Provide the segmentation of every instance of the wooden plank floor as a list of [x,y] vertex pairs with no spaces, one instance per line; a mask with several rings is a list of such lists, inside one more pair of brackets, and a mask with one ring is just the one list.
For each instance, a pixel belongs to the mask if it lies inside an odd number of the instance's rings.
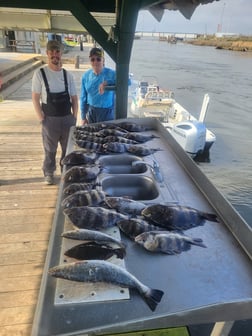
[[[0,228],[1,232],[0,249],[0,336],[21,335],[30,336],[40,285],[55,208],[58,192],[58,187],[60,180],[60,170],[56,170],[56,185],[50,186],[45,185],[42,171],[43,151],[41,136],[41,127],[36,117],[31,100],[31,80],[30,80],[0,104]],[[79,69],[74,69],[73,63],[65,66],[74,73],[77,89],[79,93],[81,75],[87,69],[87,64],[82,65]],[[60,151],[57,156],[59,162]]]
[[31,101],[31,81],[17,91],[5,101],[0,103],[0,226],[1,230],[0,253],[0,335],[30,335],[31,329],[46,253],[58,190],[58,185],[50,186],[45,185],[41,168],[43,157],[40,126],[36,118]]

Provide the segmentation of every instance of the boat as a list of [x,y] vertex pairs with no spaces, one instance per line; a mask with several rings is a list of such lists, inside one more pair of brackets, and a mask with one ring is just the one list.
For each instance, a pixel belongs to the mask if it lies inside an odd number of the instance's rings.
[[209,95],[205,93],[199,117],[198,119],[175,100],[174,93],[172,90],[164,90],[160,88],[155,77],[144,78],[140,81],[132,81],[133,85],[131,92],[130,114],[131,113],[133,117],[149,117],[158,118],[165,127],[182,147],[195,161],[208,162],[210,161],[210,149],[216,140],[216,135],[206,127],[204,122],[209,103]]

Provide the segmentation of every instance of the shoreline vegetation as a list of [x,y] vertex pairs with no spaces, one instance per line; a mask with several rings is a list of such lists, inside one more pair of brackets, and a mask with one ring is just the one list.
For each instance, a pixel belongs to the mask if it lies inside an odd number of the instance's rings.
[[222,37],[218,38],[213,36],[205,37],[201,36],[197,38],[198,39],[183,41],[186,43],[202,46],[212,46],[216,48],[217,49],[222,49],[235,51],[252,52],[252,37]]

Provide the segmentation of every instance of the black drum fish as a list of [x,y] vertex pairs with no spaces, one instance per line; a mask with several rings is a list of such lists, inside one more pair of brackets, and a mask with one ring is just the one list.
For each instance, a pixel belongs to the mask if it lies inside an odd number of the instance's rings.
[[125,249],[120,247],[121,248],[115,248],[105,245],[98,244],[95,242],[86,242],[88,243],[83,243],[75,246],[65,251],[64,255],[79,260],[94,260],[92,259],[100,260],[106,260],[114,256],[114,255],[118,258],[123,259],[126,253]]
[[52,276],[73,281],[93,283],[102,282],[113,284],[126,288],[136,289],[152,311],[156,311],[155,310],[158,304],[161,300],[164,292],[160,290],[150,288],[142,283],[134,276],[125,269],[110,262],[102,260],[92,260],[88,261],[80,261],[57,266],[53,267],[49,269],[49,274]]
[[215,214],[207,213],[190,207],[177,205],[168,205],[156,204],[148,206],[144,209],[143,208],[142,214],[146,219],[151,221],[159,226],[164,227],[168,230],[186,230],[197,226],[204,225],[206,220],[211,221],[218,222],[218,218]]
[[72,182],[70,183],[79,182],[89,182],[96,179],[99,174],[102,170],[102,168],[97,165],[93,165],[91,166],[74,166],[67,170],[63,176],[63,180],[67,183]]
[[85,151],[81,150],[75,150],[77,151],[73,151],[64,157],[62,161],[62,164],[67,165],[75,165],[90,164],[94,164],[98,156],[96,153],[86,153]]
[[156,151],[160,151],[162,149],[156,148],[150,148],[145,146],[139,145],[127,145],[126,150],[127,148],[127,152],[140,156],[146,156],[155,153]]
[[155,138],[159,138],[158,137],[152,134],[150,135],[146,135],[139,133],[132,132],[129,132],[123,136],[127,139],[130,139],[135,141],[139,143],[144,143]]
[[73,194],[78,191],[89,191],[93,189],[94,188],[99,185],[95,180],[90,182],[77,183],[77,182],[69,184],[68,186],[63,189],[63,194],[64,196],[68,196]]
[[150,130],[154,129],[150,126],[146,126],[142,125],[132,122],[120,122],[116,124],[121,128],[129,132],[141,132]]
[[139,235],[135,237],[135,242],[142,246],[147,250],[153,252],[159,252],[171,255],[181,253],[181,252],[190,250],[191,245],[196,245],[202,247],[207,247],[203,243],[202,239],[198,238],[192,238],[188,236],[181,233],[169,231],[151,231],[147,232],[144,232]]
[[83,206],[95,206],[101,204],[105,199],[106,195],[103,191],[93,189],[95,190],[85,191],[78,191],[71,195],[65,198],[61,203],[61,204],[64,209],[69,208]]
[[124,219],[128,219],[128,216],[120,214],[113,210],[106,209],[102,207],[97,207],[84,206],[80,207],[70,208],[64,209],[64,213],[69,219],[73,225],[79,228],[92,229],[97,229],[97,230],[114,226],[117,221]]
[[106,152],[119,153],[123,153],[127,151],[127,144],[118,142],[109,142],[104,144],[103,143],[103,147]]
[[116,224],[123,233],[128,237],[133,240],[134,240],[136,236],[140,235],[141,233],[151,231],[158,230],[162,230],[162,228],[155,225],[150,224],[144,220],[143,220],[139,218],[133,218],[129,219],[119,220]]
[[141,211],[146,207],[146,204],[143,203],[138,201],[132,200],[128,198],[122,197],[108,197],[108,195],[105,199],[105,203],[111,208],[116,210],[121,213],[135,216],[140,215],[141,215]]

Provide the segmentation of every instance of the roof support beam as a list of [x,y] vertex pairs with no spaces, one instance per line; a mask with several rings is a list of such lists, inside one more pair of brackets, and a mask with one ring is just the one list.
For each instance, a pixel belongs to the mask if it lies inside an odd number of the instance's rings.
[[130,60],[132,47],[134,38],[137,21],[138,13],[140,8],[141,2],[140,0],[131,1],[123,0],[117,0],[117,22],[116,26],[118,33],[117,51],[116,60],[116,70],[117,74],[116,87],[116,119],[123,118],[127,118],[128,98],[128,89],[129,67]]
[[111,58],[115,61],[116,61],[116,47],[113,41],[109,40],[108,38],[108,34],[101,26],[83,4],[80,0],[76,0],[72,2],[70,10],[71,12],[93,37],[105,50]]

